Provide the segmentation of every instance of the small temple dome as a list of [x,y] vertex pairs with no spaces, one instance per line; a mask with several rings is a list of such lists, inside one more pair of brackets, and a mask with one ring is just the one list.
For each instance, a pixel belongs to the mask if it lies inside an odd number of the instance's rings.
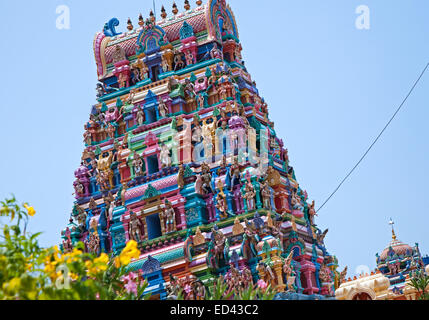
[[399,256],[404,255],[412,255],[413,252],[413,248],[407,244],[404,243],[396,239],[394,239],[390,242],[389,246],[384,249],[380,256],[381,261],[382,260],[386,260],[390,255],[395,255],[395,254]]
[[397,239],[394,231],[392,227],[392,239],[388,246],[383,250],[380,256],[380,261],[385,261],[388,257],[392,257],[396,255],[399,256],[412,256],[413,254],[413,248],[407,244],[404,243]]

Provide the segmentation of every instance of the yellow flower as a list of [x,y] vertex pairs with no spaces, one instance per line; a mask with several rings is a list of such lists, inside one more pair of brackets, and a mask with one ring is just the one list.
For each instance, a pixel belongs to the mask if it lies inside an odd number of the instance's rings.
[[132,240],[128,242],[126,246],[121,253],[119,257],[119,260],[122,265],[127,265],[130,263],[131,259],[138,259],[140,256],[140,252],[137,247],[137,242],[133,240]]
[[24,204],[24,206],[27,210],[29,216],[33,217],[36,213],[35,209],[32,207],[28,206],[28,204]]
[[126,246],[118,257],[116,257],[114,261],[115,263],[115,267],[118,268],[122,265],[126,266],[127,265],[131,262],[131,259],[138,259],[140,256],[140,252],[137,247],[137,242],[133,240],[132,240],[128,242]]
[[109,258],[107,254],[106,253],[102,253],[98,258],[94,259],[94,263],[99,264],[97,263],[106,264],[109,262]]

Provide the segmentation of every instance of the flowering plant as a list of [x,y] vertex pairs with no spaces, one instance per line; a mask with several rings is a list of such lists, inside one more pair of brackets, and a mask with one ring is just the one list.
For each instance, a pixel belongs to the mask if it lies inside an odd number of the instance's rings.
[[127,266],[131,260],[139,257],[140,253],[134,241],[129,242],[120,255],[114,258],[104,253],[99,256],[84,252],[85,247],[83,243],[77,243],[71,252],[63,253],[55,246],[48,248],[41,248],[38,243],[39,233],[31,234],[26,230],[30,218],[36,214],[35,209],[27,204],[19,205],[14,197],[0,202],[0,219],[10,219],[9,225],[2,223],[0,227],[0,299],[8,300],[128,300],[148,299],[150,295],[142,296],[148,284],[140,275],[127,271]]

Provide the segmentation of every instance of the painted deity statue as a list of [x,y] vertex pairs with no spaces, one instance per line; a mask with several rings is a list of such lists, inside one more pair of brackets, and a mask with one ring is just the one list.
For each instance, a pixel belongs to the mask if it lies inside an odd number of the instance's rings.
[[140,242],[142,239],[142,234],[141,227],[142,229],[142,224],[140,220],[134,212],[130,212],[129,230],[129,236],[130,240],[135,240],[133,241]]
[[219,59],[223,60],[223,54],[221,50],[218,47],[217,43],[215,42],[212,49],[211,49],[210,53],[210,57],[213,59]]
[[302,206],[300,197],[299,197],[297,192],[295,191],[292,195],[291,202],[293,209],[296,210],[302,211],[304,207]]
[[85,243],[89,252],[93,254],[98,254],[99,249],[100,245],[100,241],[99,237],[97,233],[91,233],[88,240],[87,238],[85,241]]
[[254,188],[251,182],[247,182],[245,186],[245,190],[243,198],[246,200],[247,206],[247,210],[250,211],[255,210],[255,202],[254,198],[256,195]]
[[265,180],[265,181],[261,183],[261,193],[264,207],[268,210],[272,210],[271,199],[271,191],[267,180]]
[[161,148],[160,157],[162,168],[171,167],[172,163],[170,155],[170,150],[167,145],[164,144]]
[[159,100],[159,105],[158,107],[160,116],[164,118],[168,116],[169,113],[168,108],[163,99],[161,97]]
[[138,108],[136,115],[136,121],[138,125],[139,126],[143,125],[145,120],[145,115],[143,110],[139,107]]
[[171,203],[167,200],[165,202],[165,207],[163,210],[162,215],[165,225],[165,234],[167,234],[176,231],[176,214],[174,209]]
[[309,205],[308,210],[308,215],[311,226],[312,225],[314,224],[314,216],[318,216],[317,215],[315,208],[315,201],[313,200],[311,205]]
[[139,177],[144,175],[143,170],[143,161],[137,152],[134,153],[134,158],[132,164],[134,168],[134,172],[136,177]]
[[180,53],[176,53],[176,55],[174,57],[175,71],[182,69],[185,67],[185,63],[182,59],[182,55]]
[[211,185],[212,175],[210,171],[210,166],[205,163],[203,163],[201,167],[202,169],[201,175],[202,181],[202,186],[201,188],[204,194],[208,194],[213,193],[213,190]]
[[110,168],[112,161],[113,156],[113,152],[109,151],[107,157],[100,156],[100,158],[97,162],[97,166],[99,174],[100,176],[101,173],[102,178],[103,179],[108,180],[109,184],[110,183],[109,187],[112,188],[114,187],[113,180],[113,172],[111,168]]

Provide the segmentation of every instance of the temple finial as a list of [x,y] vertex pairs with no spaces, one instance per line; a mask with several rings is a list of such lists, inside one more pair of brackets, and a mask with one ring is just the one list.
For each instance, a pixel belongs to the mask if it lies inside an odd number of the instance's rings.
[[185,0],[184,3],[184,8],[186,11],[190,10],[190,7],[189,0]]
[[391,225],[392,229],[392,239],[395,240],[396,240],[396,235],[394,229],[394,222],[391,217],[389,223]]
[[138,23],[141,28],[144,24],[144,19],[141,13],[139,15],[139,22]]
[[127,25],[127,29],[130,31],[132,31],[134,27],[133,28],[132,22],[130,18],[128,18]]
[[197,6],[201,6],[202,5],[202,1],[201,0],[197,0],[196,2]]
[[164,6],[162,6],[161,11],[161,17],[164,19],[166,19],[167,15],[166,11]]
[[178,11],[177,6],[175,2],[174,1],[172,6],[173,8],[172,13],[175,15],[177,15]]
[[155,16],[153,11],[151,9],[149,16],[150,16],[150,20],[151,22],[155,22]]

